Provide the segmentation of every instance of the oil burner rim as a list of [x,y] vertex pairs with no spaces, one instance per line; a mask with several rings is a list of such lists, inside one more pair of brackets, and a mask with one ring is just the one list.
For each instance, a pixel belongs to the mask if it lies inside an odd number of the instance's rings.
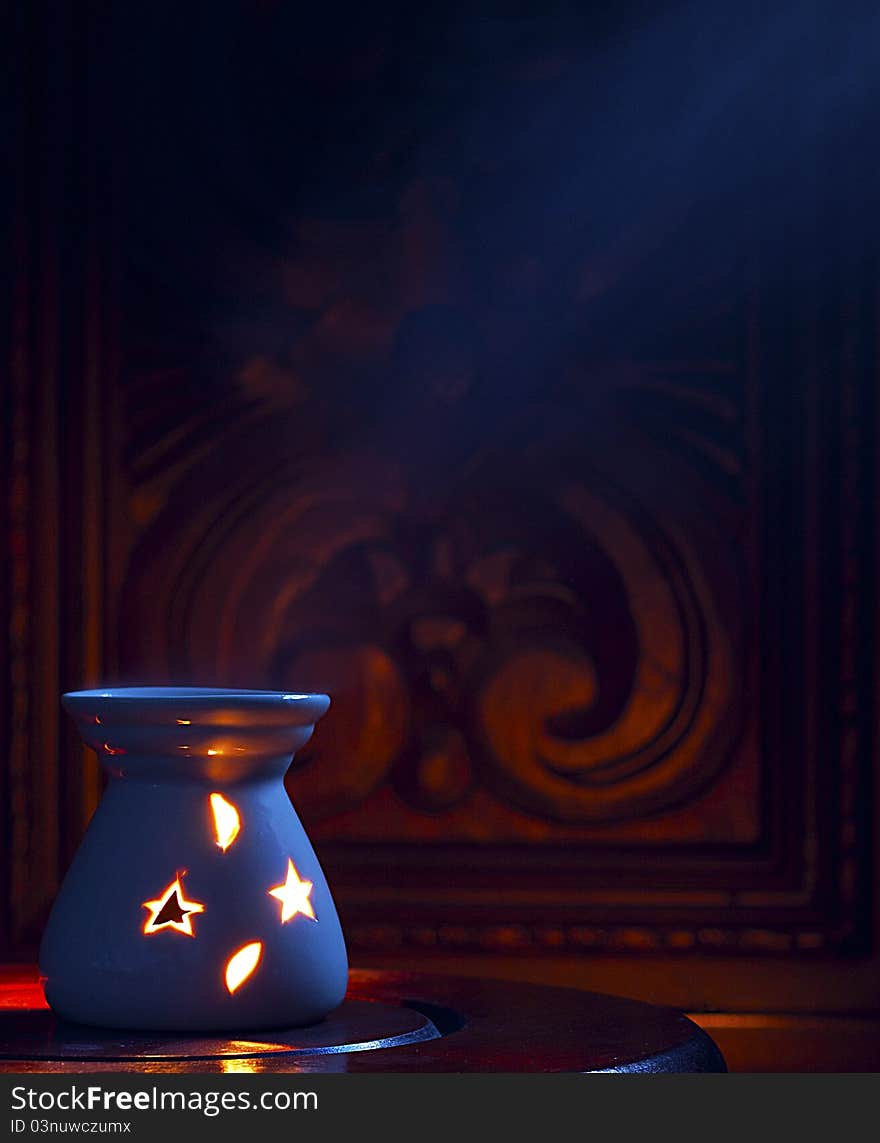
[[170,699],[190,700],[195,699],[234,699],[294,702],[300,702],[318,698],[329,700],[326,694],[255,689],[181,686],[112,686],[66,692],[62,696],[65,700],[86,699],[111,699],[145,701],[166,701]]
[[175,712],[184,713],[195,722],[222,723],[243,719],[246,723],[257,722],[272,725],[301,726],[312,725],[326,713],[331,701],[328,695],[320,693],[197,687],[149,686],[108,686],[100,688],[67,692],[62,695],[62,706],[78,720],[98,715],[126,723],[144,718],[148,723],[163,722]]

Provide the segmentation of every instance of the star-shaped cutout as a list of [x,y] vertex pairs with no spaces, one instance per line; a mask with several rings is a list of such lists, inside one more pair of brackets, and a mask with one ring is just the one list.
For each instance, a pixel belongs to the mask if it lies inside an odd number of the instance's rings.
[[167,887],[159,898],[143,903],[143,907],[147,908],[151,914],[144,925],[143,932],[148,934],[169,928],[190,936],[195,936],[191,919],[192,915],[204,912],[204,904],[186,900],[184,896],[179,876]]
[[291,859],[288,859],[287,877],[285,883],[268,891],[270,895],[282,902],[281,921],[285,923],[297,914],[302,914],[316,921],[315,914],[309,897],[313,887],[313,882],[301,880]]

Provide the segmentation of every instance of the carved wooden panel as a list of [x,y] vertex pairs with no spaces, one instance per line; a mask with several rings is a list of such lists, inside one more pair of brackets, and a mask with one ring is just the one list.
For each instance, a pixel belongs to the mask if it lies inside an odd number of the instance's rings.
[[90,132],[97,122],[98,69],[87,70],[86,60],[96,49],[96,32],[71,5],[57,4],[50,21],[36,4],[11,5],[3,109],[9,161],[0,222],[6,255],[3,291],[0,472],[4,552],[0,580],[3,652],[0,674],[0,799],[1,955],[32,955],[57,888],[101,788],[96,765],[61,718],[59,695],[86,680],[98,682],[104,669],[105,570],[104,496],[112,485],[112,472],[102,468],[100,451],[111,403],[107,396],[113,351],[105,187],[99,178]]
[[[171,44],[159,15],[114,23],[115,240],[100,247],[121,284],[103,306],[121,325],[114,385],[89,390],[100,404],[100,571],[89,581],[101,600],[105,680],[328,690],[334,705],[287,779],[336,892],[353,950],[778,952],[848,954],[868,946],[870,761],[873,279],[861,259],[843,191],[836,200],[821,180],[839,158],[831,143],[778,159],[778,139],[798,123],[798,107],[726,94],[707,69],[711,128],[687,97],[694,78],[667,74],[636,36],[623,75],[649,66],[644,98],[620,105],[613,139],[590,108],[620,93],[613,69],[585,67],[615,30],[582,11],[554,20],[459,13],[440,51],[437,16],[337,29],[286,4],[228,5],[203,24],[178,12]],[[738,149],[755,159],[745,186],[729,156]],[[820,222],[839,236],[832,246],[814,240]]]

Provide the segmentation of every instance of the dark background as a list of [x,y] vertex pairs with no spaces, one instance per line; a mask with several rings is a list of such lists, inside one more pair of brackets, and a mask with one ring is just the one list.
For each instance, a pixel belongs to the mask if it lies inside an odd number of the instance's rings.
[[169,683],[329,690],[335,705],[289,773],[289,788],[334,888],[354,960],[570,983],[689,1008],[721,1039],[739,1028],[737,1064],[873,1070],[880,989],[872,908],[877,318],[879,12],[870,3],[490,4],[342,7],[221,0],[205,5],[13,4],[4,45],[3,392],[2,729],[0,948],[7,959],[32,959],[55,890],[100,794],[100,776],[58,708],[60,692],[101,683]]

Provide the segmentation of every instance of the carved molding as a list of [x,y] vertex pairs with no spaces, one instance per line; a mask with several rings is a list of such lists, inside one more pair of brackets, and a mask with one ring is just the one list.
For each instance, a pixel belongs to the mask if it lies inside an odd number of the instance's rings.
[[[866,362],[876,361],[873,292],[843,210],[822,221],[841,234],[834,251],[802,249],[788,279],[807,284],[782,302],[745,208],[719,220],[660,197],[626,241],[596,250],[578,234],[547,265],[521,236],[525,210],[490,248],[481,244],[482,206],[510,185],[503,148],[467,178],[406,155],[392,178],[381,165],[405,143],[376,138],[376,153],[339,202],[300,205],[274,227],[238,193],[255,184],[276,207],[290,189],[273,168],[233,172],[207,220],[163,206],[167,237],[154,254],[140,178],[151,160],[133,147],[115,204],[119,243],[96,223],[102,198],[94,171],[75,186],[92,224],[82,244],[56,264],[57,201],[21,192],[6,507],[11,556],[5,586],[9,686],[5,714],[12,945],[32,945],[61,868],[100,790],[58,717],[62,686],[119,680],[328,689],[335,705],[289,774],[289,788],[331,878],[353,949],[503,952],[706,952],[799,956],[864,951],[869,939],[873,573],[873,400]],[[182,256],[177,239],[193,225],[201,248],[219,249],[217,259]],[[531,100],[531,71],[504,76],[514,103]],[[216,131],[206,128],[205,154],[228,146],[219,94]],[[26,143],[23,167],[36,182],[42,138]],[[256,24],[241,52],[270,51]],[[71,144],[68,128],[43,108],[44,121]],[[663,242],[684,232],[687,258]],[[829,318],[822,282],[838,284]]]

